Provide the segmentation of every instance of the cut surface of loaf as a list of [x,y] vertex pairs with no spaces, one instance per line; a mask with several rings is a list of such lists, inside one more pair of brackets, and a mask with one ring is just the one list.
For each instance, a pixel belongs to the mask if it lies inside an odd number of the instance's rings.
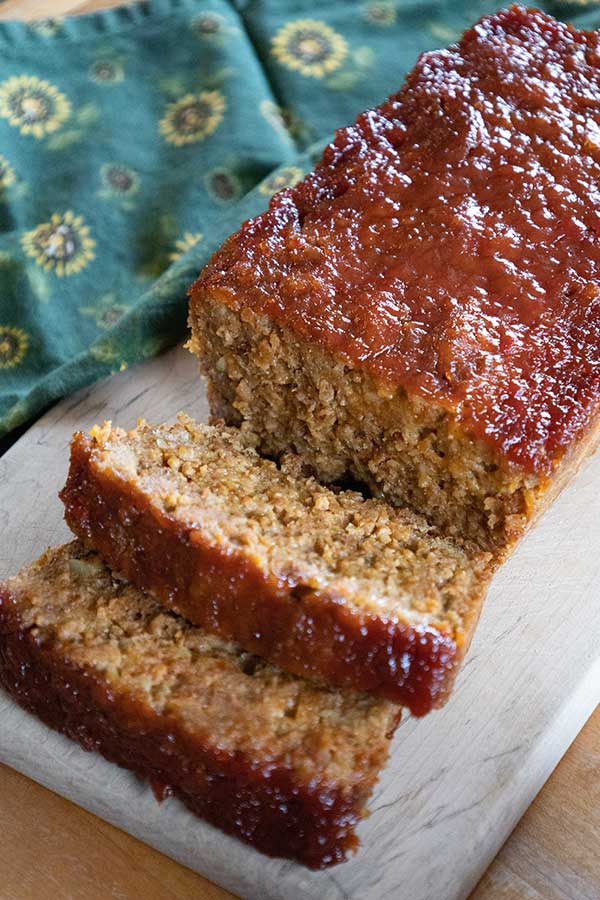
[[182,414],[174,425],[151,426],[142,421],[128,433],[107,423],[73,439],[68,480],[61,494],[69,527],[105,558],[113,569],[196,624],[217,633],[295,673],[324,679],[341,686],[372,691],[422,714],[445,701],[476,624],[489,577],[488,556],[440,539],[421,517],[352,491],[336,492],[299,473],[299,460],[289,455],[280,466],[259,456],[245,441],[239,429],[198,424]]
[[600,32],[579,32],[537,11],[515,6],[483,19],[450,48],[423,54],[399,92],[337,133],[315,170],[301,183],[276,195],[265,213],[245,223],[213,257],[190,291],[191,344],[207,377],[213,413],[242,428],[266,455],[296,450],[321,479],[332,481],[350,473],[397,505],[411,507],[455,537],[474,541],[502,557],[553,497],[598,438],[600,388],[600,252],[597,189],[600,161],[594,113],[600,103]]
[[191,810],[267,854],[294,858],[313,868],[337,863],[358,844],[353,831],[388,753],[390,739],[399,718],[397,707],[371,696],[330,689],[285,673],[229,643],[202,632],[128,584],[115,579],[97,555],[76,542],[51,550],[0,589],[0,683],[24,708],[38,715],[46,724],[152,782],[155,788],[171,789]]

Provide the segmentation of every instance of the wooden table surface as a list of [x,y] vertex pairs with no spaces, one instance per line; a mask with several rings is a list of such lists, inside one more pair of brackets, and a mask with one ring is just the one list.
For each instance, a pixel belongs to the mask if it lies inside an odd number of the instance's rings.
[[[0,820],[3,829],[0,844],[0,897],[4,900],[41,900],[51,895],[66,900],[178,900],[232,900],[232,895],[101,820],[4,766],[0,766]],[[506,843],[472,895],[473,900],[600,900],[600,712],[598,708]],[[6,0],[0,7],[0,19],[56,16],[118,5],[122,0]]]

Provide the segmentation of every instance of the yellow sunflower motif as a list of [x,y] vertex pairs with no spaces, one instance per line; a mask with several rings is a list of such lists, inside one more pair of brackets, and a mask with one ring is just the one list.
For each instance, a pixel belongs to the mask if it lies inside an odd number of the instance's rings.
[[200,37],[211,37],[221,32],[226,25],[226,19],[221,15],[212,11],[208,11],[197,16],[192,22],[192,30]]
[[122,350],[109,339],[103,339],[95,344],[90,350],[90,356],[95,360],[100,363],[111,366],[112,371],[123,371],[127,368],[127,364],[123,358]]
[[75,216],[73,212],[68,211],[63,215],[53,214],[50,221],[39,225],[22,237],[22,246],[26,253],[45,270],[53,270],[58,277],[74,275],[81,271],[94,257],[95,242],[90,236],[90,230],[81,216]]
[[66,96],[50,83],[35,76],[13,76],[0,84],[0,116],[7,119],[10,125],[19,128],[22,134],[31,134],[38,140],[60,128],[70,115],[71,106]]
[[99,84],[109,86],[117,84],[123,81],[124,77],[124,68],[119,60],[108,57],[100,58],[95,60],[89,68],[89,74],[92,79]]
[[15,171],[8,161],[4,156],[0,155],[0,192],[14,183],[16,179]]
[[159,129],[167,141],[178,146],[184,145],[202,140],[215,131],[222,120],[226,105],[224,96],[218,91],[204,91],[197,94],[188,94],[179,100],[170,104],[167,108],[165,115],[160,122]]
[[290,69],[298,71],[303,75],[318,78],[322,78],[327,74],[339,68],[348,53],[348,46],[344,38],[324,22],[313,19],[301,19],[290,22],[278,31],[272,40],[272,53],[281,63]]
[[105,163],[100,170],[100,175],[103,185],[103,195],[114,197],[130,196],[136,193],[139,188],[140,182],[139,176],[134,170],[129,167],[119,163]]
[[180,259],[187,251],[201,242],[203,238],[203,234],[199,232],[194,233],[189,231],[184,233],[183,237],[175,241],[175,250],[169,254],[169,259],[174,262]]
[[389,0],[376,0],[376,2],[367,3],[363,8],[363,17],[371,24],[383,27],[387,27],[393,24],[396,19],[396,7],[394,3]]
[[242,194],[242,185],[237,175],[225,168],[217,168],[207,173],[204,177],[204,184],[208,192],[213,199],[220,203],[226,203],[235,199]]
[[6,369],[13,368],[19,364],[23,359],[27,351],[29,344],[29,340],[26,332],[19,328],[4,325],[0,325],[0,369]]
[[289,166],[291,167],[284,167],[280,169],[261,183],[259,189],[260,192],[266,195],[271,196],[286,187],[292,187],[298,183],[303,177],[303,172],[301,168]]
[[107,329],[118,322],[128,310],[126,306],[118,303],[114,293],[108,293],[101,296],[94,305],[79,308],[79,313],[93,318],[97,327],[103,329]]

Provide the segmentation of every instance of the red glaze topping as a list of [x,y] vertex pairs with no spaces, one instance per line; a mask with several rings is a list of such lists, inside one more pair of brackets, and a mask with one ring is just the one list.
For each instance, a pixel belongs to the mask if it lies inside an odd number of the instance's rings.
[[467,430],[526,471],[547,472],[590,421],[600,397],[600,33],[578,32],[539,12],[513,7],[483,20],[465,33],[458,46],[423,54],[401,90],[376,109],[361,114],[355,125],[339,131],[316,170],[295,188],[275,195],[267,212],[244,225],[213,258],[196,286],[222,301],[252,306],[311,340],[316,340],[387,382],[436,401],[455,414]]

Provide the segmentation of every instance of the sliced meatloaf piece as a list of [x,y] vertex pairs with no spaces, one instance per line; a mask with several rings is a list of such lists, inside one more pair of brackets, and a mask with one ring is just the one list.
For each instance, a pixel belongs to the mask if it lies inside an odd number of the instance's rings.
[[99,552],[116,571],[199,626],[228,639],[294,673],[329,680],[332,684],[373,692],[407,706],[418,715],[445,701],[477,622],[490,573],[489,555],[440,539],[422,517],[352,491],[335,491],[300,473],[300,460],[289,455],[280,466],[259,456],[236,428],[202,425],[181,414],[175,425],[152,426],[142,421],[129,433],[107,423],[73,439],[70,471],[62,495],[67,523],[78,536]]
[[354,829],[388,754],[390,739],[399,718],[397,707],[369,695],[336,690],[293,676],[193,626],[110,573],[98,556],[76,542],[50,551],[0,588],[0,684],[25,708],[78,743],[150,780],[158,792],[174,792],[193,812],[267,854],[293,858],[315,869],[336,863],[358,845]]

